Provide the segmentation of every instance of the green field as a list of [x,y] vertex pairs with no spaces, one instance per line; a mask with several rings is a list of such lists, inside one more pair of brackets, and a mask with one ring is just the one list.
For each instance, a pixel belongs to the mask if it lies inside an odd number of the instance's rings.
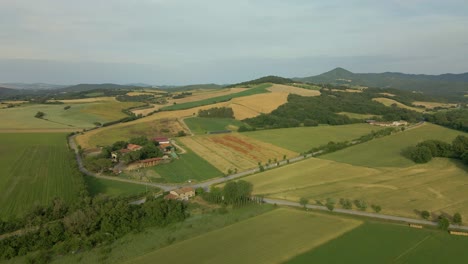
[[255,139],[273,144],[283,148],[298,152],[302,152],[309,151],[311,148],[326,144],[331,141],[338,142],[353,140],[372,131],[376,131],[382,129],[382,127],[378,127],[365,124],[351,124],[353,125],[331,126],[303,127],[265,130],[241,133],[244,135],[251,137]]
[[229,118],[213,118],[191,117],[193,118],[188,118],[184,120],[187,125],[194,134],[204,134],[208,131],[233,130],[237,130],[239,126],[244,124],[240,121]]
[[220,96],[193,102],[189,102],[163,107],[162,110],[179,110],[192,108],[200,106],[208,105],[231,100],[231,99],[241,97],[248,96],[256,94],[266,93],[270,92],[266,89],[272,85],[270,84],[261,84],[259,85],[244,91],[228,95]]
[[412,229],[407,226],[379,223],[366,223],[339,237],[304,254],[298,256],[285,263],[287,264],[330,263],[419,263],[423,264],[430,263],[450,263],[453,261],[463,263],[468,260],[468,251],[465,250],[468,246],[468,237],[452,236],[445,232],[434,230],[424,230]]
[[88,191],[92,197],[101,194],[113,197],[120,196],[125,196],[143,194],[147,192],[152,193],[158,192],[160,189],[153,187],[149,186],[149,187],[142,185],[116,181],[96,178],[94,177],[85,177],[85,182],[87,186]]
[[[104,102],[99,102],[72,104],[26,104],[19,107],[4,109],[0,109],[0,130],[10,130],[15,129],[19,130],[34,129],[66,129],[75,130],[84,128],[95,127],[94,122],[104,123],[122,118],[126,116],[122,110],[139,104],[137,103],[124,103],[113,101],[106,101]],[[33,117],[39,111],[46,113],[43,119]],[[64,106],[71,106],[69,110],[64,110]]]
[[16,216],[20,216],[35,205],[46,205],[57,196],[69,202],[74,201],[77,197],[77,193],[82,183],[81,177],[74,173],[70,163],[74,162],[74,155],[68,151],[65,134],[61,133],[45,134],[47,133],[24,134],[18,133],[12,134],[8,133],[0,134],[0,166],[0,218],[6,218]]
[[178,182],[185,182],[189,180],[201,181],[217,177],[222,176],[222,172],[221,172],[205,160],[186,147],[184,147],[188,152],[184,154],[181,154],[179,159],[174,160],[168,164],[164,164],[148,168],[147,170],[152,170],[156,172],[163,180],[163,182],[177,183]]
[[360,221],[329,216],[314,214],[292,209],[278,209],[248,220],[180,242],[131,260],[125,263],[152,263],[156,260],[163,263],[276,263],[287,260],[294,256],[324,243],[358,226]]
[[337,114],[348,116],[349,118],[362,119],[368,119],[376,117],[380,117],[379,115],[367,114],[362,114],[347,112],[341,112]]
[[432,139],[442,140],[450,143],[457,135],[468,134],[463,132],[446,128],[441,126],[425,123],[419,127],[400,133],[394,135],[388,136],[374,140],[322,156],[321,158],[360,166],[373,167],[405,167],[413,165],[415,163],[401,155],[402,150],[409,146],[413,146],[422,141]]

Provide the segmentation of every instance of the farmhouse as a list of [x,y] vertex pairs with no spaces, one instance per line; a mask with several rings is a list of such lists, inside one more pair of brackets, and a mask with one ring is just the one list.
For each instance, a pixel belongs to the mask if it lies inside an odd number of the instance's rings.
[[170,142],[169,138],[165,137],[156,137],[152,139],[152,140],[157,142],[162,145],[163,144],[170,144]]
[[163,157],[159,157],[142,160],[138,161],[138,164],[140,168],[143,167],[148,167],[155,166],[162,163],[166,163],[170,161],[170,160],[169,156],[165,155]]
[[142,149],[142,146],[134,144],[131,144],[131,143],[127,145],[127,149],[131,151],[136,151]]
[[195,196],[195,192],[194,188],[190,187],[184,187],[174,190],[170,191],[170,193],[164,197],[165,199],[182,200],[187,200],[191,197],[193,197]]
[[408,122],[403,120],[390,122],[377,122],[374,120],[366,120],[366,122],[372,125],[378,126],[389,127],[405,126],[409,124]]

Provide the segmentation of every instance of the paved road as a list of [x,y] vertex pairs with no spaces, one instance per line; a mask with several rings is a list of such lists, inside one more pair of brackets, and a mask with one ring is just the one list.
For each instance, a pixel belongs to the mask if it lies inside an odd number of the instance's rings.
[[[414,224],[432,226],[437,226],[437,223],[435,222],[425,220],[394,216],[368,212],[343,209],[335,208],[333,212],[344,214],[373,218],[393,221],[406,223],[410,224]],[[297,202],[294,202],[276,199],[264,198],[263,200],[265,203],[297,207],[304,207]],[[306,208],[312,209],[316,210],[329,211],[325,206],[313,205],[306,205]],[[468,226],[450,225],[450,228],[455,229],[461,230],[468,231]]]

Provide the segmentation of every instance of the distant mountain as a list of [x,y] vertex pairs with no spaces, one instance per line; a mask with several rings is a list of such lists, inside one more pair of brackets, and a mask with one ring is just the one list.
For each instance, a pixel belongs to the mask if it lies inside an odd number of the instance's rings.
[[106,84],[80,84],[67,87],[59,89],[60,92],[79,92],[95,90],[102,89],[107,90],[105,89],[114,90],[130,90],[142,88],[143,87],[127,85],[121,85],[108,83]]
[[17,94],[21,92],[21,91],[9,88],[4,87],[0,87],[0,97],[6,97],[8,96]]
[[263,77],[253,80],[245,82],[229,85],[228,87],[240,86],[247,85],[253,85],[265,83],[285,84],[289,83],[293,83],[296,82],[292,79],[275,76],[269,75],[271,76],[267,76]]
[[408,74],[392,72],[376,73],[353,73],[342,68],[337,68],[333,70],[316,76],[301,78],[293,78],[297,81],[314,83],[319,84],[348,85],[357,85],[370,87],[389,88],[394,88],[402,90],[414,91],[421,92],[433,95],[442,95],[450,97],[462,96],[468,92],[468,73],[456,74],[429,75],[419,74]]
[[15,89],[30,90],[46,90],[57,89],[62,88],[67,86],[65,85],[50,84],[44,83],[0,83],[0,86],[7,88]]

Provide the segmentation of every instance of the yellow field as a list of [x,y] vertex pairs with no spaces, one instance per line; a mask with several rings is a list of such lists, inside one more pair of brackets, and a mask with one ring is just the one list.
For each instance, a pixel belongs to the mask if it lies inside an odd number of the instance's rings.
[[117,102],[117,100],[113,97],[94,97],[90,98],[75,99],[65,100],[49,100],[52,101],[57,101],[62,102],[66,104],[79,104],[84,103],[101,102],[105,102],[110,101]]
[[129,92],[125,95],[132,96],[147,95],[155,95],[155,93],[153,92]]
[[167,98],[168,103],[164,104],[153,104],[151,108],[141,109],[136,109],[132,111],[135,115],[141,114],[145,116],[150,113],[160,109],[166,106],[173,105],[173,103],[180,104],[190,102],[198,101],[215,97],[227,95],[244,91],[247,88],[226,88],[228,89],[216,90],[201,90],[187,91],[193,93],[192,95],[184,98],[176,99]]
[[430,102],[426,102],[417,101],[413,102],[413,105],[418,106],[422,106],[426,108],[427,109],[432,109],[436,107],[446,108],[450,108],[455,107],[458,105],[456,104],[450,103],[446,103]]
[[408,106],[401,103],[397,101],[387,98],[373,98],[372,100],[383,104],[387,106],[391,106],[392,104],[396,104],[397,106],[398,107],[407,109],[412,110],[418,112],[423,112],[424,110],[424,109],[413,107]]
[[278,161],[282,160],[285,154],[288,158],[297,156],[298,153],[291,151],[241,135],[236,132],[231,134],[213,135],[208,135],[180,138],[181,142],[210,163],[215,167],[224,173],[230,169],[235,169],[244,170],[257,167],[259,162],[266,163],[270,158],[273,163],[275,157]]
[[[162,118],[146,122],[142,122],[124,126],[120,126],[120,125],[129,123],[124,123],[112,126],[113,129],[106,129],[107,127],[90,131],[83,135],[79,135],[76,139],[77,143],[85,149],[91,149],[100,146],[110,145],[117,141],[126,141],[133,137],[142,136],[150,137],[166,136],[170,137],[175,135],[182,130],[188,133],[187,129],[182,124],[178,118]],[[99,133],[92,133],[95,131]]]
[[383,213],[408,217],[418,217],[414,210],[427,210],[431,212],[441,213],[443,212],[452,215],[456,212],[460,212],[464,218],[468,218],[468,199],[465,188],[468,184],[466,168],[458,162],[441,158],[437,158],[426,164],[413,166],[405,168],[371,168],[352,165],[321,159],[311,159],[277,169],[253,175],[244,179],[254,184],[254,193],[265,195],[269,197],[294,201],[298,201],[302,197],[306,197],[311,201],[332,198],[336,200],[342,198],[353,199],[362,199],[371,204],[381,205]]
[[337,89],[331,89],[331,91],[338,92],[342,92],[357,93],[362,93],[362,90],[354,89],[347,89],[343,90]]
[[[182,110],[172,111],[164,111],[131,122],[118,124],[111,126],[98,129],[87,132],[83,135],[80,135],[76,138],[78,143],[84,148],[93,148],[97,145],[104,145],[112,143],[107,135],[122,134],[120,135],[129,134],[126,132],[120,132],[117,130],[133,131],[138,133],[138,127],[131,127],[143,123],[150,123],[160,119],[180,119],[196,115],[199,110],[209,109],[215,107],[230,107],[233,109],[235,118],[239,120],[257,116],[262,113],[269,113],[281,105],[287,102],[287,93],[281,92],[273,92],[271,93],[259,94],[236,98],[229,101]],[[244,89],[242,88],[231,88],[234,89]]]
[[378,93],[385,96],[389,96],[392,97],[397,96],[395,94],[387,93]]
[[266,263],[282,263],[295,256],[310,250],[331,240],[359,226],[362,222],[357,220],[347,219],[321,214],[317,214],[291,209],[282,208],[202,235],[149,253],[140,257],[133,259],[125,263],[152,263],[156,260],[162,263],[253,263],[257,264]]
[[312,90],[290,86],[278,84],[274,84],[269,88],[266,89],[272,92],[290,93],[299,95],[304,96],[318,96],[320,95],[320,91],[316,90]]

